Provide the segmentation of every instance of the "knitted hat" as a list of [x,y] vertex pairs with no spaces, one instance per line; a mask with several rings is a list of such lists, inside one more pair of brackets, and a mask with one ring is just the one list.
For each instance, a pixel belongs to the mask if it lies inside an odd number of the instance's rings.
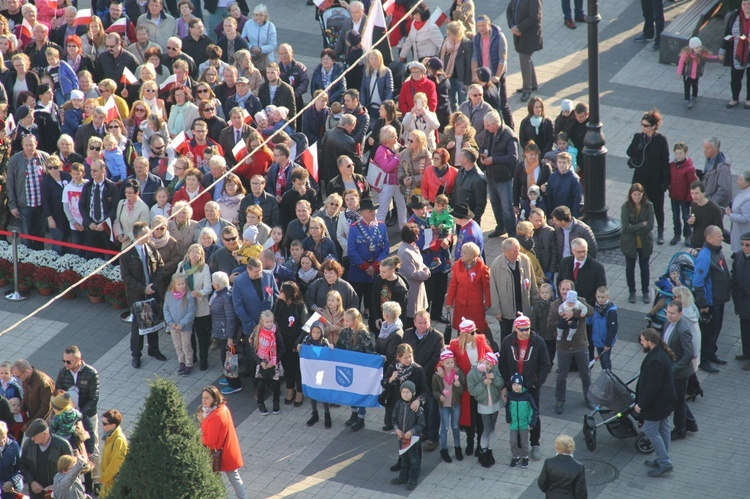
[[258,232],[258,228],[255,226],[250,225],[252,226],[249,226],[244,230],[242,235],[243,239],[246,239],[255,242],[257,241]]
[[70,95],[70,99],[72,100],[76,99],[77,100],[83,100],[84,98],[84,93],[77,89],[75,89],[71,91]]
[[281,116],[282,119],[286,119],[289,113],[289,109],[287,107],[283,106],[279,106],[278,108],[277,106],[277,110]]
[[456,358],[454,354],[451,350],[447,349],[446,349],[441,352],[440,356],[440,360],[442,361],[447,359],[451,359]]
[[413,396],[416,392],[416,388],[415,385],[412,381],[406,380],[400,385],[400,389],[402,390],[406,388],[407,389],[409,389]]
[[277,107],[273,105],[267,105],[264,110],[266,114],[266,115],[270,117],[276,110],[277,112]]
[[71,399],[69,393],[64,393],[51,398],[51,404],[53,408],[59,411],[63,411],[67,409],[71,406]]
[[411,71],[413,69],[418,69],[422,71],[424,73],[426,73],[426,67],[421,62],[415,61],[410,63],[407,66],[407,70]]
[[513,374],[510,379],[511,384],[519,384],[523,386],[524,382],[523,376],[518,373]]
[[459,329],[460,333],[469,333],[473,332],[477,329],[474,321],[462,317],[462,320],[459,325]]
[[32,421],[28,426],[25,436],[28,438],[30,438],[40,434],[41,433],[48,430],[48,425],[45,420],[41,419],[42,418],[37,418]]
[[25,105],[21,105],[23,106],[18,107],[15,112],[15,118],[16,122],[17,122],[25,118],[31,114],[32,114],[32,111],[30,107]]
[[256,123],[258,123],[265,120],[269,120],[267,114],[263,111],[258,111],[254,116]]
[[573,105],[573,101],[569,99],[563,99],[561,102],[561,111],[565,112],[569,112],[573,110],[574,106]]
[[325,324],[322,320],[317,320],[311,325],[310,330],[311,333],[314,328],[318,328],[324,335],[325,331]]
[[700,38],[698,37],[691,37],[688,44],[690,49],[694,49],[701,48],[702,46],[702,42]]
[[681,268],[679,264],[674,263],[669,266],[669,273],[679,273],[681,272]]
[[565,302],[571,303],[575,302],[578,298],[578,294],[577,292],[573,290],[569,290],[567,293]]
[[491,72],[489,68],[485,66],[481,67],[476,70],[478,80],[483,83],[488,82],[490,81],[491,77]]
[[530,320],[527,316],[521,315],[514,320],[514,327],[520,329],[525,329],[530,328]]
[[484,361],[494,366],[498,364],[498,360],[496,354],[493,352],[487,352],[483,358]]

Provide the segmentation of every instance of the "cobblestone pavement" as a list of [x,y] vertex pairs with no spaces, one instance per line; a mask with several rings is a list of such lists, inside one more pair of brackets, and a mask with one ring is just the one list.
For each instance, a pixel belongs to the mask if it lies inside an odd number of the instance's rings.
[[[562,431],[576,437],[576,457],[588,462],[591,497],[728,498],[747,497],[749,425],[746,415],[750,409],[745,374],[734,360],[717,375],[698,374],[707,395],[690,405],[700,425],[700,432],[672,445],[674,472],[662,479],[647,478],[642,456],[636,453],[632,439],[619,440],[600,430],[596,453],[586,450],[581,433],[582,417],[586,412],[577,375],[571,375],[566,413],[558,416],[552,411],[554,374],[542,392],[543,450],[546,458],[554,455],[553,438]],[[601,2],[601,114],[609,152],[606,188],[611,215],[617,217],[631,178],[623,155],[643,111],[658,106],[665,117],[661,130],[671,142],[686,141],[695,160],[700,163],[702,138],[713,134],[723,139],[723,149],[734,161],[734,174],[746,167],[748,114],[739,108],[727,111],[723,106],[729,95],[729,75],[721,65],[709,65],[701,82],[701,98],[691,111],[683,109],[682,86],[672,66],[661,65],[650,47],[630,42],[639,31],[641,20],[639,1]],[[320,424],[311,429],[304,426],[311,409],[282,406],[281,415],[260,417],[247,382],[245,390],[228,398],[246,461],[242,474],[249,497],[394,497],[406,495],[405,489],[390,484],[391,473],[387,469],[396,457],[395,438],[381,432],[382,410],[368,410],[366,429],[355,436],[342,424],[350,416],[347,408],[333,409],[334,427],[327,431]],[[221,374],[217,352],[212,352],[208,372],[195,371],[189,378],[175,376],[176,360],[169,336],[161,335],[161,346],[169,360],[163,363],[145,356],[142,370],[132,370],[129,355],[129,327],[119,321],[119,311],[79,299],[59,302],[0,339],[1,360],[25,357],[54,378],[65,344],[79,344],[86,360],[99,370],[102,380],[100,409],[118,408],[124,414],[126,432],[132,427],[148,389],[148,380],[158,376],[173,378],[184,394],[191,411],[197,406],[201,387],[217,382]],[[509,469],[508,426],[501,422],[497,429],[495,453],[499,464],[487,471],[470,458],[451,464],[442,463],[437,452],[424,454],[422,477],[411,497],[454,497],[464,495],[510,498],[542,497],[535,483],[543,462],[533,462],[527,470]],[[586,28],[581,24],[575,32],[564,27],[558,2],[546,2],[544,9],[545,49],[534,56],[541,84],[538,94],[545,99],[550,116],[557,115],[561,99],[586,100]],[[643,355],[636,340],[647,306],[628,304],[622,255],[617,250],[602,254],[613,299],[621,309],[620,334],[612,359],[615,370],[624,380],[638,372]],[[321,45],[319,28],[304,0],[278,0],[267,5],[281,41],[292,42],[297,58],[314,70]],[[731,360],[739,351],[738,322],[730,303],[719,345],[719,354]],[[0,330],[43,303],[38,295],[19,305],[0,299]],[[476,0],[478,13],[487,13],[503,27],[507,1]],[[669,258],[680,247],[656,246],[651,265],[652,279],[665,271]],[[512,91],[520,86],[517,55],[510,49],[508,87]],[[525,106],[514,93],[510,99],[518,123],[526,114]],[[667,5],[668,21],[687,7],[688,2]],[[491,260],[500,253],[498,240],[488,242],[487,259]],[[495,227],[490,209],[483,224],[486,231]],[[449,0],[429,2],[447,11]]]

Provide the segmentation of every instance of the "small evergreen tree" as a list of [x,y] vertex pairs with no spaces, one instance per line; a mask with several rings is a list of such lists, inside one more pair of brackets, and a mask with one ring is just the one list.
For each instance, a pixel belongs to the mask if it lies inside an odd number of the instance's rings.
[[129,442],[129,452],[116,479],[111,498],[116,499],[186,499],[227,497],[219,475],[213,472],[208,450],[202,445],[196,420],[189,416],[182,396],[173,382],[165,379],[157,379],[151,383],[150,391]]

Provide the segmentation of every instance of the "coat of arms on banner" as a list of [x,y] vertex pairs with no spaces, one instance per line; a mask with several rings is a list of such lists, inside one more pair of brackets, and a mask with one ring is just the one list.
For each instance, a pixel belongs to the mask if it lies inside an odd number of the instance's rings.
[[352,385],[353,379],[354,369],[349,367],[336,366],[335,370],[336,376],[336,381],[340,386],[344,387],[348,387]]

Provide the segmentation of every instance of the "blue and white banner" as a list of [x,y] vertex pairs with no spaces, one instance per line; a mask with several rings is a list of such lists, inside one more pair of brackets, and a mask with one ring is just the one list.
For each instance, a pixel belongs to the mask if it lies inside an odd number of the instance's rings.
[[300,363],[304,395],[318,401],[358,407],[378,407],[378,397],[382,391],[381,382],[383,374],[383,356],[329,348],[303,345],[300,354]]

